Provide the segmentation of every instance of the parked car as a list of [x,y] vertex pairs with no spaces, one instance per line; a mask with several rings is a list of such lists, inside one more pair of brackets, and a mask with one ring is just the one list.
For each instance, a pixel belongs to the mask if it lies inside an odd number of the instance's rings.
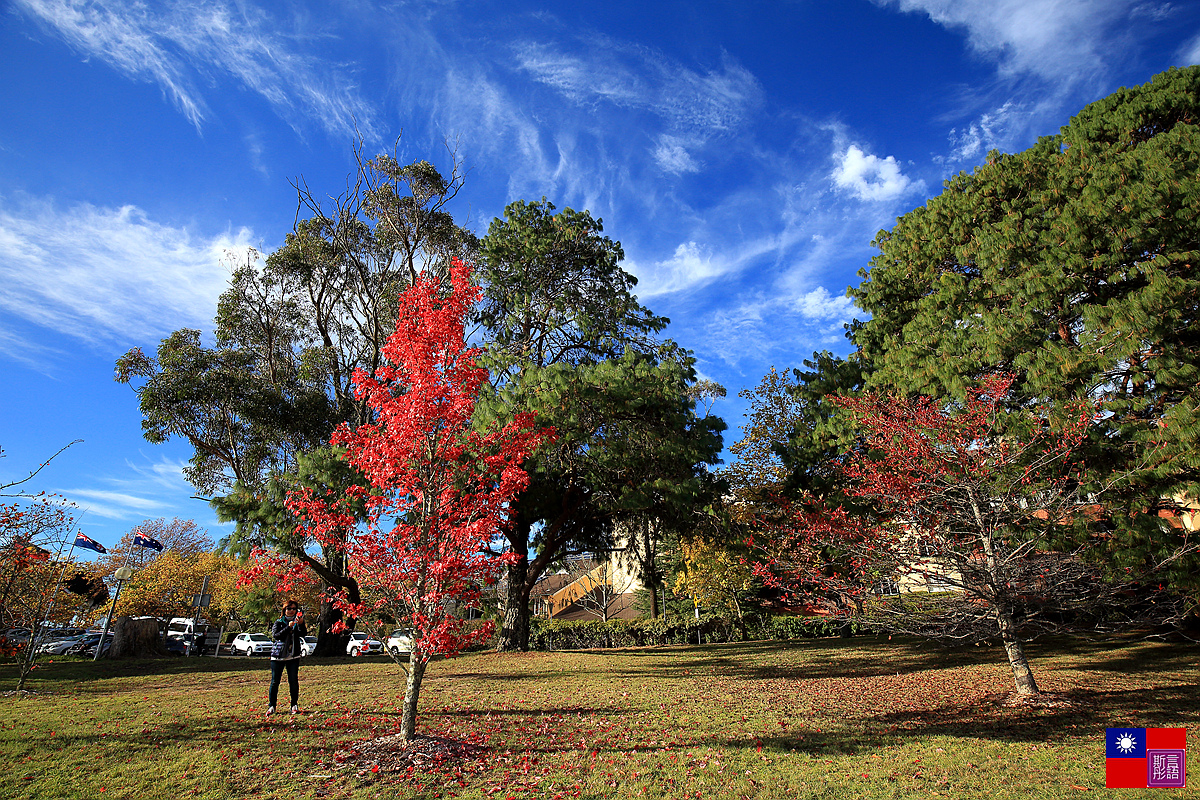
[[[217,653],[220,642],[220,629],[203,621],[197,622],[190,618],[178,617],[171,619],[168,623],[165,636],[167,641],[176,640],[187,646],[181,651],[186,655],[202,655],[206,652]],[[179,644],[167,648],[173,651],[179,651]]]
[[[65,654],[76,654],[94,658],[96,654],[96,648],[101,638],[101,632],[93,632],[85,635],[81,640],[66,651]],[[104,637],[104,641],[100,651],[101,656],[105,655],[111,646],[114,635],[111,631]]]
[[251,656],[256,655],[270,655],[273,643],[270,638],[260,633],[244,633],[236,636],[231,643],[231,651],[233,655]]
[[86,628],[80,628],[65,627],[61,628],[50,628],[44,629],[38,638],[40,644],[72,638],[83,635],[88,632]]
[[64,638],[54,639],[44,642],[38,646],[37,651],[39,654],[62,655],[66,653],[82,641],[86,636],[85,632],[80,634]]
[[29,640],[30,632],[29,628],[21,628],[10,628],[4,631],[0,636],[4,638],[11,644],[23,644]]
[[381,653],[383,648],[383,643],[376,639],[370,638],[367,633],[361,632],[353,632],[347,645],[346,651],[350,656],[355,656]]
[[403,629],[397,629],[390,634],[386,642],[387,651],[395,656],[411,654],[413,638],[411,630]]
[[181,636],[167,636],[164,640],[164,647],[169,652],[185,656],[199,656],[211,650],[215,653],[215,647],[210,649],[203,632],[194,634],[189,633]]
[[305,636],[301,644],[301,655],[306,656],[310,655],[315,651],[317,643],[317,637],[313,636]]

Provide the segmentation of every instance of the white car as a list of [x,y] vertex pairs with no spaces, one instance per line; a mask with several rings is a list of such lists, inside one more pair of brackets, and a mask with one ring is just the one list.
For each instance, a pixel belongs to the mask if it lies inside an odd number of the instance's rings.
[[233,655],[251,656],[256,655],[269,655],[272,649],[273,643],[270,638],[260,633],[244,633],[236,636],[231,644],[231,651]]
[[412,631],[405,629],[397,629],[390,634],[386,641],[386,648],[388,652],[395,656],[406,655],[411,655],[413,639]]
[[352,633],[346,649],[348,655],[355,656],[381,653],[383,649],[383,645],[381,641],[369,637],[367,633],[357,631]]
[[310,655],[315,651],[317,644],[317,637],[311,636],[305,636],[301,643],[301,655],[306,656]]

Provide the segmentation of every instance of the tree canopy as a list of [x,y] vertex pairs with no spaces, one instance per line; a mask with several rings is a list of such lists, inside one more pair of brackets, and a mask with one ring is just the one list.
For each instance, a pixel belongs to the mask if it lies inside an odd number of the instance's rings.
[[[302,183],[296,183],[300,218],[282,246],[261,260],[255,252],[236,268],[216,310],[215,346],[205,346],[198,330],[182,329],[163,340],[154,358],[135,348],[116,362],[116,379],[136,389],[146,439],[158,443],[174,437],[186,438],[195,450],[184,476],[210,499],[220,519],[237,523],[224,546],[242,555],[258,547],[279,551],[312,570],[328,586],[353,593],[356,588],[336,547],[310,553],[311,541],[297,533],[296,520],[283,505],[288,489],[322,484],[337,492],[362,481],[328,447],[329,437],[339,424],[361,425],[371,420],[365,401],[354,397],[352,378],[358,368],[372,372],[383,363],[382,347],[395,328],[398,295],[422,274],[444,281],[452,260],[474,253],[476,237],[455,224],[446,208],[463,184],[457,161],[446,178],[427,160],[404,165],[387,154],[359,162],[351,186],[340,195],[322,202]],[[327,636],[339,613],[326,603],[320,619],[319,655],[339,653],[345,644]]]
[[[439,280],[420,276],[400,297],[396,329],[382,351],[387,363],[372,374],[360,369],[354,375],[356,395],[366,400],[376,421],[353,428],[344,423],[334,434],[334,443],[347,448],[346,457],[368,477],[373,493],[354,485],[331,503],[309,491],[290,493],[287,506],[302,518],[312,537],[344,552],[364,594],[363,602],[340,597],[336,601],[355,617],[382,612],[413,632],[400,736],[407,740],[415,736],[416,713],[423,674],[433,656],[449,657],[491,634],[491,622],[473,628],[459,610],[477,607],[482,587],[492,585],[507,558],[491,552],[492,541],[508,526],[513,500],[529,481],[523,467],[527,454],[554,431],[536,427],[534,414],[521,414],[483,434],[472,427],[475,404],[488,372],[476,364],[480,350],[465,346],[464,323],[479,290],[469,283],[469,268],[460,262],[451,269],[452,289],[442,293]],[[365,499],[368,509],[366,530],[354,531],[360,516],[355,507]]]
[[497,419],[528,410],[559,433],[555,442],[539,451],[528,466],[532,482],[516,501],[515,525],[508,534],[509,548],[520,557],[508,569],[502,649],[527,647],[530,590],[545,570],[568,552],[599,552],[611,547],[617,521],[660,508],[672,498],[696,493],[698,468],[716,461],[724,424],[714,417],[698,418],[688,390],[697,382],[691,355],[657,336],[669,322],[640,305],[632,292],[637,280],[621,268],[622,246],[603,234],[602,222],[584,211],[557,208],[544,199],[539,202],[516,201],[506,208],[504,218],[494,220],[480,246],[479,274],[484,294],[477,314],[489,344],[485,361],[491,369],[494,392],[482,401],[483,419]]
[[1077,400],[1099,400],[1102,412],[1091,425],[1082,455],[1088,488],[1104,493],[1110,524],[1121,533],[1111,539],[1106,555],[1116,569],[1168,567],[1179,582],[1199,574],[1182,549],[1181,529],[1158,520],[1155,511],[1178,512],[1181,498],[1200,496],[1200,257],[1200,66],[1162,73],[1143,86],[1123,89],[1086,107],[1056,134],[1017,154],[991,153],[985,165],[948,181],[942,194],[902,217],[875,238],[880,251],[851,295],[871,317],[855,326],[852,338],[871,367],[868,382],[873,387],[962,399],[983,375],[997,370],[1015,375],[1013,406],[1066,406]]

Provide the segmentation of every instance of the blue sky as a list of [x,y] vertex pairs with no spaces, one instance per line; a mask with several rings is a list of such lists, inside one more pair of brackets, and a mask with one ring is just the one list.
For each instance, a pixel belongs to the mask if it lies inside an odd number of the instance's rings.
[[736,392],[754,386],[768,369],[796,366],[815,350],[847,351],[842,327],[856,312],[844,295],[871,256],[873,234],[938,192],[944,178],[980,163],[989,149],[1018,150],[1055,131],[1085,104],[1172,66],[1200,63],[1200,3],[1131,0],[825,0],[528,5],[520,2],[264,3],[214,1],[153,3],[13,0],[0,8],[0,443],[0,478],[18,477],[71,439],[83,439],[38,476],[32,488],[62,493],[84,508],[81,529],[107,545],[146,517],[192,517],[218,537],[222,530],[179,473],[191,450],[181,442],[155,446],[142,439],[134,394],[111,380],[114,360],[132,346],[153,351],[159,339],[180,326],[208,330],[234,253],[279,247],[296,218],[294,180],[300,176],[321,195],[345,189],[357,128],[370,154],[399,143],[399,157],[449,167],[448,143],[470,171],[453,210],[457,220],[482,234],[509,200],[546,197],[560,207],[588,208],[622,244],[644,304],[673,320],[668,334],[697,354],[700,373],[726,386],[730,396],[713,409],[730,423],[727,444],[737,440],[745,407]]

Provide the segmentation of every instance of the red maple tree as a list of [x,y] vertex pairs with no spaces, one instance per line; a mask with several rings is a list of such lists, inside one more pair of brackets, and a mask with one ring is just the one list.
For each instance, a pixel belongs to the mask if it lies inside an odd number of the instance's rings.
[[1104,581],[1082,556],[1076,532],[1096,521],[1093,504],[1080,491],[1077,453],[1095,413],[1083,403],[1055,416],[1010,406],[1011,377],[990,376],[959,405],[928,397],[899,397],[876,394],[829,399],[846,410],[859,426],[860,440],[836,465],[844,480],[844,503],[817,502],[793,506],[769,570],[760,564],[759,573],[776,582],[836,597],[868,610],[868,619],[890,630],[944,639],[1001,639],[1020,695],[1039,694],[1022,645],[1031,635],[1087,619],[1123,588]]
[[[478,605],[482,587],[493,584],[507,560],[492,549],[508,522],[510,503],[529,483],[522,465],[527,455],[554,432],[537,428],[532,414],[521,414],[500,429],[482,433],[472,428],[472,415],[487,371],[476,364],[480,349],[466,346],[463,323],[481,291],[469,281],[470,269],[457,260],[450,271],[450,291],[423,277],[400,296],[396,330],[381,352],[388,362],[370,374],[360,369],[354,376],[356,397],[366,399],[375,420],[352,430],[343,424],[331,440],[368,479],[371,491],[354,486],[339,497],[320,497],[310,490],[290,494],[287,507],[301,519],[309,534],[322,545],[342,548],[364,598],[358,604],[341,597],[336,603],[350,617],[389,617],[413,633],[401,730],[402,738],[413,739],[422,677],[432,656],[452,656],[492,634],[489,624],[469,624],[462,612]],[[364,504],[367,523],[357,523]]]

